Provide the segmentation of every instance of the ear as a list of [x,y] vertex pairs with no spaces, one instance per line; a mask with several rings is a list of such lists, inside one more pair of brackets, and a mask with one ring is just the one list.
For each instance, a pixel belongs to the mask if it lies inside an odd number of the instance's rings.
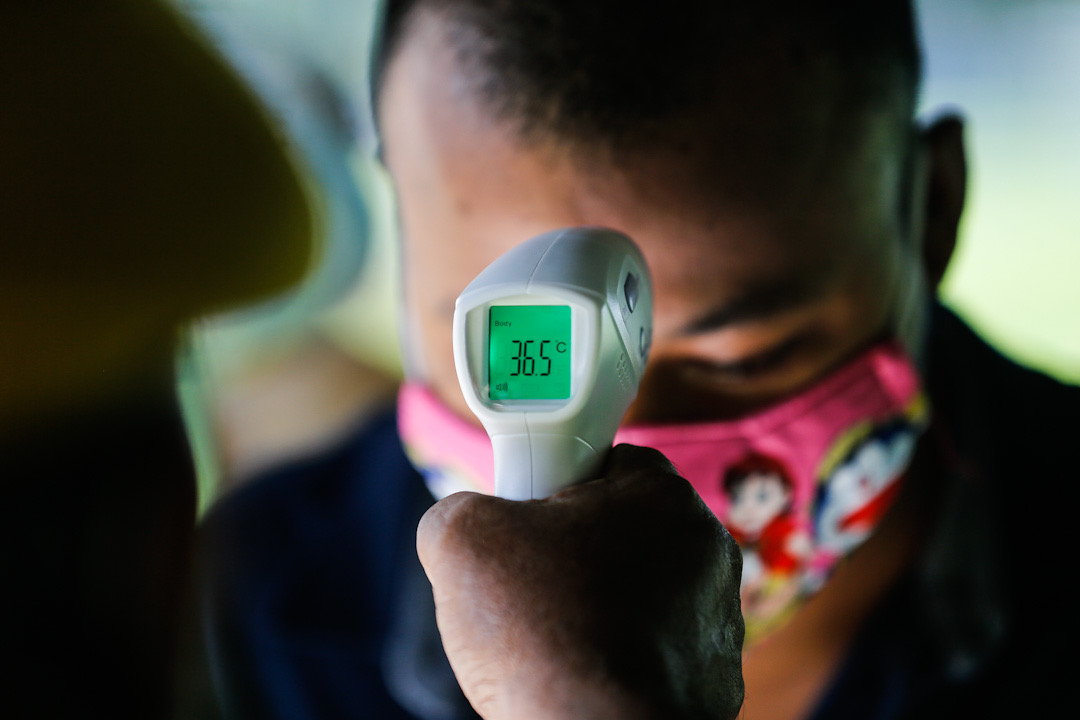
[[924,177],[923,218],[924,224],[923,259],[930,287],[936,288],[943,276],[955,249],[966,193],[967,167],[963,141],[963,120],[955,114],[941,116],[921,131],[919,143],[924,162]]

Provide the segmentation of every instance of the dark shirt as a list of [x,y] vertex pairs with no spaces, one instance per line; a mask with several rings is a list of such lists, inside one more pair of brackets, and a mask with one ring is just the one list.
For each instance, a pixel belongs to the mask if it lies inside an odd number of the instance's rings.
[[[953,315],[939,308],[934,316],[927,383],[935,410],[935,431],[949,457],[947,482],[941,493],[940,514],[920,560],[896,584],[859,633],[849,655],[812,717],[817,720],[953,717],[1026,717],[1056,711],[1069,686],[1065,660],[1077,637],[1066,550],[1073,508],[1066,500],[1078,475],[1073,459],[1080,444],[1080,391],[1016,366],[990,349]],[[403,453],[392,412],[362,428],[334,449],[255,480],[218,504],[203,526],[201,573],[210,665],[221,702],[232,717],[304,720],[347,718],[449,720],[475,717],[456,684],[439,642],[430,590],[415,553],[415,527],[433,500]]]

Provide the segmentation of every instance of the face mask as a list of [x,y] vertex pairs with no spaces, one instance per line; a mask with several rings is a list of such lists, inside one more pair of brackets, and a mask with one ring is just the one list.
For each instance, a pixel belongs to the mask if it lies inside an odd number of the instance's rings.
[[[803,392],[755,414],[731,421],[626,426],[620,429],[614,441],[652,447],[662,452],[694,487],[701,498],[738,541],[743,552],[742,598],[748,645],[778,625],[827,579],[837,562],[866,540],[896,497],[927,419],[927,407],[915,367],[897,343],[884,343],[874,347]],[[422,386],[406,382],[399,396],[399,428],[409,456],[424,475],[433,494],[440,498],[460,490],[493,493],[493,455],[486,432],[456,416]]]

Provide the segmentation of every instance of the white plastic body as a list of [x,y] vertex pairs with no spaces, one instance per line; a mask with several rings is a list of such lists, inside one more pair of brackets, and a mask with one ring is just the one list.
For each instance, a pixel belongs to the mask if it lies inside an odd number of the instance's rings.
[[[497,259],[474,279],[456,301],[453,333],[454,355],[458,377],[466,400],[490,436],[494,452],[495,495],[517,500],[545,497],[572,484],[596,477],[622,418],[635,396],[645,369],[652,336],[652,284],[642,254],[628,237],[611,230],[596,228],[573,228],[550,232],[520,244]],[[571,308],[571,373],[569,398],[561,400],[490,400],[488,382],[488,311],[494,305],[565,305]]]

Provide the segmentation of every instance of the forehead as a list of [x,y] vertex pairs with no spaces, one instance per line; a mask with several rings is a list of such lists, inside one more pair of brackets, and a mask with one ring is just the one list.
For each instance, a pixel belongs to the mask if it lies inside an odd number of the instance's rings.
[[[898,174],[895,161],[868,137],[841,142],[839,129],[811,112],[806,121],[823,125],[816,135],[803,126],[794,127],[764,91],[745,94],[745,83],[732,84],[729,97],[708,113],[681,127],[677,124],[662,138],[629,151],[547,140],[524,142],[507,124],[486,113],[432,21],[417,21],[387,69],[379,105],[387,163],[395,180],[406,239],[406,270],[433,271],[445,280],[448,306],[467,281],[500,253],[528,237],[563,225],[604,225],[624,231],[639,243],[657,281],[660,313],[669,302],[682,308],[694,299],[720,302],[753,286],[786,287],[811,294],[844,275],[844,267],[857,265],[894,218],[891,188]],[[790,137],[813,138],[796,149]],[[874,124],[863,123],[872,137]]]

